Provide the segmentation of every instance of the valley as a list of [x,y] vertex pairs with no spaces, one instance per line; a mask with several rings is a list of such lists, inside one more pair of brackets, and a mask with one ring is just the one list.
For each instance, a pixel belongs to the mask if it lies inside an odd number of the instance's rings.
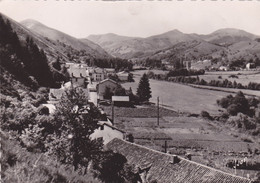
[[[130,161],[118,151],[107,151],[108,144],[120,139],[125,143],[159,152],[161,156],[182,157],[181,162],[193,162],[201,168],[206,166],[211,170],[222,173],[228,176],[238,178],[247,182],[256,177],[259,170],[260,158],[260,122],[260,36],[238,29],[227,28],[217,30],[209,34],[184,33],[176,29],[164,33],[146,37],[136,37],[122,36],[112,33],[90,35],[84,38],[77,38],[47,26],[33,19],[24,20],[19,23],[0,13],[0,22],[5,28],[0,28],[1,90],[1,119],[4,123],[3,130],[1,126],[0,135],[9,140],[9,136],[14,134],[12,143],[20,154],[26,154],[27,163],[30,156],[37,158],[44,169],[39,168],[41,181],[46,178],[41,172],[48,172],[49,181],[77,182],[80,178],[96,182],[114,182],[107,178],[100,178],[103,166],[106,171],[112,169],[115,176],[124,171],[117,181],[140,178],[141,170],[148,169],[143,167],[144,158],[136,165],[126,164]],[[17,155],[9,148],[4,160],[8,171],[17,170]],[[62,170],[52,169],[49,161],[46,165],[40,157],[48,158],[50,152],[50,160],[55,157],[55,166],[62,164]],[[249,162],[244,168],[239,169],[236,161]],[[169,165],[178,168],[179,164],[173,160]],[[208,85],[214,79],[219,85]],[[14,164],[7,161],[14,156]],[[196,81],[192,83],[184,81],[187,79]],[[235,162],[235,168],[231,166],[229,162]],[[118,162],[122,163],[122,167],[116,167]],[[183,171],[190,172],[189,166]],[[11,180],[7,172],[6,179]],[[229,84],[221,85],[228,80]],[[34,167],[29,169],[33,174]],[[52,106],[52,112],[47,106]],[[150,77],[151,73],[157,77]],[[21,167],[26,167],[26,162]],[[240,89],[237,83],[241,83]],[[195,175],[191,180],[196,179]]]

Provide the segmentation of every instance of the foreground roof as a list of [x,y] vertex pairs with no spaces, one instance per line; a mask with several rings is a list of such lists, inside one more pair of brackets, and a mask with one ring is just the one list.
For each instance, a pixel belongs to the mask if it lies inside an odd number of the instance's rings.
[[183,158],[178,156],[179,162],[177,163],[171,163],[173,155],[168,154],[157,151],[132,143],[119,139],[114,139],[105,146],[109,149],[122,154],[127,158],[129,164],[134,164],[135,166],[142,167],[146,166],[147,164],[151,164],[151,168],[147,175],[147,179],[149,182],[155,180],[159,183],[159,182],[166,183],[227,183],[248,183],[252,182],[248,179],[230,174],[189,160]]

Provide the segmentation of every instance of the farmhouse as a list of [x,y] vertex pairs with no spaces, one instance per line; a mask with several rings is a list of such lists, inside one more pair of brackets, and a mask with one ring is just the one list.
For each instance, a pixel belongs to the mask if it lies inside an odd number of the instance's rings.
[[253,68],[255,68],[255,64],[253,63],[247,63],[246,65],[246,69],[249,70]]
[[96,82],[97,81],[101,81],[107,78],[107,75],[105,69],[99,68],[93,68],[89,67],[87,70],[87,72],[89,75],[92,81]]
[[237,176],[197,163],[178,156],[160,152],[147,148],[143,146],[132,143],[119,139],[114,139],[106,145],[107,149],[120,153],[126,157],[129,164],[132,164],[138,167],[145,167],[149,164],[146,175],[142,176],[142,182],[150,182],[155,181],[158,183],[221,183],[248,183],[252,182],[249,179]]
[[109,120],[107,121],[100,121],[98,122],[99,128],[95,130],[93,134],[92,134],[89,136],[93,139],[102,138],[104,143],[105,144],[106,144],[115,138],[122,139],[122,140],[125,139],[125,132],[113,126],[111,122]]
[[97,92],[98,98],[99,100],[103,100],[104,98],[104,96],[106,88],[108,88],[111,90],[109,91],[113,91],[120,85],[115,81],[110,79],[106,79],[102,81],[97,84]]
[[117,74],[118,78],[122,81],[128,81],[129,73],[125,71],[121,71],[123,72],[118,72]]
[[78,87],[79,86],[85,88],[86,88],[88,83],[87,82],[87,75],[88,77],[86,70],[86,68],[78,67],[70,67],[68,70],[68,71],[70,75],[71,82],[74,87]]

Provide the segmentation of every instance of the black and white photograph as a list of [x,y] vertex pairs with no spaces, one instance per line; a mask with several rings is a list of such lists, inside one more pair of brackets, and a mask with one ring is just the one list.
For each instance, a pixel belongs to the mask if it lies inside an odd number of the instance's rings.
[[0,142],[0,183],[260,183],[260,1],[204,0],[129,1],[59,0],[0,0]]

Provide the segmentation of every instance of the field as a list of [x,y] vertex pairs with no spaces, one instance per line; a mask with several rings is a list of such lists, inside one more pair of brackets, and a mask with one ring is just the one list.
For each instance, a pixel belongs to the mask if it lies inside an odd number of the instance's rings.
[[[230,92],[234,92],[241,91],[238,89],[222,88],[216,87],[214,88],[217,90],[224,90],[222,91],[217,91],[211,89],[215,87],[213,87],[209,87],[210,90],[191,87],[186,85],[170,82],[154,80],[150,79],[150,85],[152,92],[152,97],[150,101],[156,104],[158,96],[160,99],[160,105],[178,112],[194,113],[198,114],[204,110],[208,112],[213,115],[218,115],[223,109],[216,105],[216,100],[220,99],[230,94]],[[145,71],[133,71],[135,82],[129,83],[124,83],[123,85],[127,90],[130,86],[135,94],[140,78]],[[260,96],[260,92],[251,90],[243,90],[243,92],[253,95]],[[236,75],[237,71],[226,74],[229,72],[218,72],[219,74],[223,74],[223,78],[228,77],[231,73]],[[215,75],[214,73],[209,74],[201,77],[212,76],[213,79],[219,75],[217,74]],[[165,71],[159,71],[153,70],[154,73],[163,72]],[[247,77],[254,77],[254,75],[247,75]],[[256,75],[258,78],[260,75]],[[243,80],[246,82],[246,79]]]
[[[249,82],[253,82],[260,83],[260,71],[229,71],[225,72],[223,71],[221,72],[207,72],[203,75],[199,76],[200,78],[206,80],[204,81],[219,80],[223,80],[227,79],[233,82],[234,81],[235,81],[244,85],[248,85]],[[238,77],[239,78],[233,78],[229,76],[234,75]],[[220,75],[222,79],[217,78],[219,77]]]
[[[158,96],[160,100],[160,104],[167,108],[177,111],[199,114],[201,111],[205,110],[212,114],[219,114],[219,110],[221,110],[221,108],[217,106],[216,101],[218,99],[220,99],[228,94],[225,92],[207,90],[195,88],[188,86],[176,83],[168,82],[164,81],[150,80],[150,85],[152,92],[152,97],[150,101],[156,104]],[[127,90],[130,86],[135,93],[140,79],[140,77],[144,71],[137,71],[133,73],[134,75],[135,82],[129,83],[124,83],[123,85]]]
[[[209,121],[200,117],[191,117],[166,109],[160,108],[159,112],[160,116],[159,121],[159,127],[157,123],[157,110],[155,105],[146,105],[133,108],[115,107],[115,126],[129,133],[133,134],[136,143],[143,145],[147,147],[161,151],[165,150],[165,140],[167,144],[166,150],[171,153],[183,156],[187,153],[192,154],[192,160],[221,169],[228,172],[233,173],[234,170],[224,166],[228,159],[242,159],[246,156],[252,159],[260,161],[260,158],[250,153],[250,152],[255,150],[256,148],[260,149],[259,144],[245,142],[241,137],[241,136],[231,129],[224,126],[219,122],[213,121]],[[102,106],[107,114],[111,117],[111,106]],[[246,175],[244,171],[238,171],[239,175]],[[252,175],[256,172],[250,170],[248,173]]]

